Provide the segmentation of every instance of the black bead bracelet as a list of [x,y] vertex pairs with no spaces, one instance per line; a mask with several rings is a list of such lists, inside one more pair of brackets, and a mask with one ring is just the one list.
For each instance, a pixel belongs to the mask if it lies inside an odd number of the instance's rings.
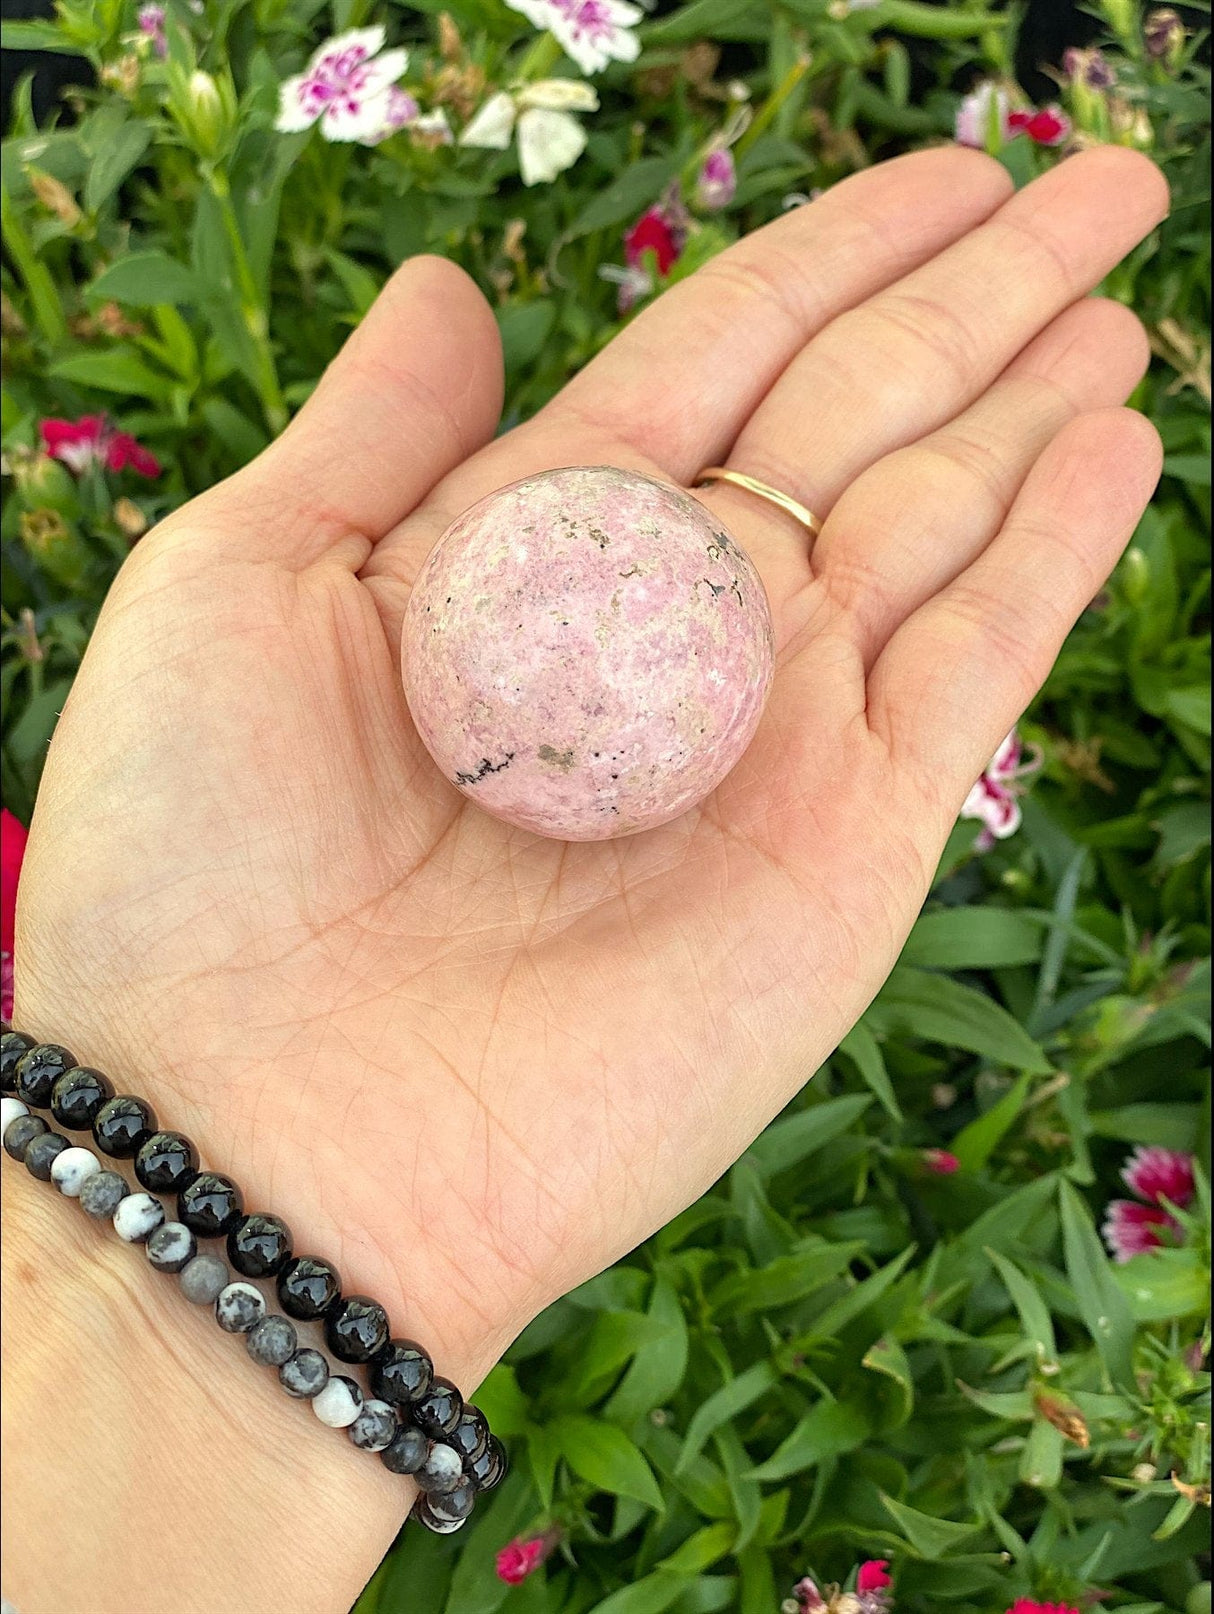
[[[123,1241],[143,1244],[150,1265],[176,1276],[186,1300],[213,1307],[220,1328],[243,1336],[252,1361],[274,1368],[287,1394],[310,1402],[319,1421],[345,1430],[354,1446],[377,1454],[388,1471],[413,1478],[420,1490],[412,1514],[433,1533],[450,1534],[466,1523],[478,1494],[499,1485],[507,1469],[506,1453],[478,1409],[465,1403],[454,1383],[435,1375],[429,1355],[412,1341],[391,1337],[389,1318],[383,1306],[367,1295],[344,1295],[336,1266],[320,1257],[294,1254],[292,1233],[283,1219],[266,1212],[246,1213],[240,1188],[229,1176],[201,1168],[198,1150],[182,1133],[160,1129],[153,1108],[136,1096],[119,1094],[103,1073],[80,1065],[66,1048],[41,1042],[5,1026],[0,1043],[0,1136],[5,1153],[79,1203],[92,1219],[110,1221]],[[296,1323],[320,1322],[329,1351],[341,1362],[366,1367],[369,1395],[350,1377],[332,1372],[324,1353],[300,1342]],[[129,1160],[142,1191],[137,1192],[90,1149],[73,1145],[30,1109],[46,1110],[66,1131],[91,1132],[96,1149],[116,1160]],[[249,1279],[273,1280],[284,1316],[269,1313],[263,1293]],[[225,1238],[228,1261],[198,1249],[200,1240]],[[167,1219],[158,1194],[176,1196],[176,1220]]]

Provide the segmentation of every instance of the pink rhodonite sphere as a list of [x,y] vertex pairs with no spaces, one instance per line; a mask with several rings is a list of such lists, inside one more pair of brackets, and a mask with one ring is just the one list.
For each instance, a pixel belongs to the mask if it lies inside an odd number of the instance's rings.
[[537,474],[488,496],[457,518],[431,553],[411,594],[403,630],[404,687],[420,736],[444,775],[490,814],[548,837],[588,841],[629,834],[670,820],[708,795],[738,761],[755,732],[771,682],[774,637],[765,590],[750,560],[697,499],[665,483],[610,467],[577,467]]

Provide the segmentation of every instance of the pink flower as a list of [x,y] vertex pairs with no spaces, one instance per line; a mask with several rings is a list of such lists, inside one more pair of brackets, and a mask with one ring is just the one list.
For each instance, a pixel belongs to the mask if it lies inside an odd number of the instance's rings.
[[1158,1205],[1166,1201],[1183,1209],[1190,1203],[1194,1192],[1193,1157],[1188,1153],[1155,1146],[1139,1146],[1124,1165],[1121,1176],[1127,1187],[1144,1202]]
[[815,1582],[809,1576],[805,1577],[792,1588],[792,1596],[800,1604],[800,1614],[818,1614],[818,1611],[825,1610],[827,1606]]
[[725,207],[733,200],[737,186],[736,165],[732,154],[727,148],[721,147],[708,152],[697,179],[696,199],[699,206],[706,211],[715,211]]
[[403,49],[383,51],[386,35],[383,26],[350,30],[327,41],[315,52],[304,73],[288,79],[280,85],[280,108],[274,127],[281,132],[301,132],[319,121],[322,135],[331,142],[372,142],[381,137],[389,116],[390,92],[407,67],[408,55]]
[[87,415],[76,421],[49,417],[40,422],[40,432],[45,450],[49,455],[62,461],[78,476],[96,464],[117,472],[129,467],[142,477],[153,478],[160,474],[161,466],[153,454],[138,443],[133,436],[112,429],[103,415]]
[[1034,143],[1046,146],[1057,146],[1069,137],[1071,130],[1070,120],[1059,106],[1050,106],[1036,111],[1012,111],[1008,117],[1008,129],[1011,136],[1024,132]]
[[27,839],[27,830],[6,808],[0,811],[0,1015],[6,1020],[11,1020],[13,1005],[13,973],[15,914],[18,882]]
[[166,10],[162,4],[146,4],[141,6],[137,14],[139,32],[148,38],[156,55],[162,58],[167,57]]
[[1116,83],[1116,76],[1112,65],[1098,48],[1083,49],[1070,46],[1064,53],[1063,64],[1065,70],[1072,80],[1095,90],[1109,89]]
[[673,224],[661,206],[656,206],[647,210],[624,235],[625,257],[630,265],[639,267],[646,252],[653,251],[658,272],[663,278],[679,257],[683,243]]
[[1006,1614],[1080,1614],[1079,1610],[1070,1605],[1065,1605],[1061,1603],[1042,1603],[1029,1599],[1018,1599],[1016,1603],[1008,1610]]
[[519,1585],[546,1561],[559,1542],[561,1533],[554,1528],[532,1537],[517,1539],[499,1551],[495,1560],[496,1572],[499,1579],[512,1586]]
[[945,1176],[954,1174],[961,1169],[961,1162],[955,1154],[943,1149],[932,1149],[923,1152],[923,1160],[926,1167],[932,1173]]
[[1120,1265],[1151,1249],[1166,1247],[1172,1242],[1161,1235],[1166,1232],[1179,1237],[1181,1230],[1175,1219],[1159,1207],[1139,1204],[1128,1200],[1113,1200],[1108,1204],[1102,1230],[1103,1237],[1115,1261]]
[[993,82],[988,81],[981,84],[960,102],[955,119],[955,138],[957,143],[977,149],[999,148],[1007,138],[1008,99],[1005,91]]
[[1039,770],[1042,762],[1041,753],[1035,749],[1025,758],[1018,733],[1014,728],[1002,743],[984,773],[971,790],[961,810],[961,818],[982,820],[984,827],[975,844],[978,850],[988,851],[997,839],[1003,839],[1015,833],[1021,823],[1021,813],[1017,799],[1024,787],[1017,781]]
[[415,98],[398,85],[391,85],[387,91],[383,104],[383,120],[379,128],[371,135],[366,137],[362,143],[369,145],[376,145],[404,128],[417,122],[420,110]]
[[640,42],[633,29],[643,16],[641,9],[625,0],[506,0],[513,10],[523,13],[538,29],[550,31],[566,53],[586,75],[600,72],[614,60],[630,62],[639,56]]

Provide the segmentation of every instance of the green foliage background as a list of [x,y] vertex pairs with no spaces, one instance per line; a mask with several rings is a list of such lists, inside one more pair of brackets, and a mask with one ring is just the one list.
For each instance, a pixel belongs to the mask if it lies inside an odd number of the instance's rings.
[[[1105,287],[1143,315],[1159,356],[1137,399],[1163,432],[1168,457],[1162,487],[1117,575],[1077,626],[1024,730],[1047,757],[1016,837],[979,857],[971,823],[953,837],[931,899],[888,986],[838,1052],[718,1186],[644,1247],[536,1320],[480,1396],[513,1446],[514,1472],[467,1532],[444,1541],[406,1530],[359,1604],[359,1614],[573,1614],[772,1613],[800,1574],[845,1582],[860,1558],[890,1557],[906,1614],[999,1614],[1019,1595],[1074,1602],[1098,1587],[1122,1614],[1196,1614],[1211,1607],[1203,1553],[1209,1446],[1208,1378],[1191,1355],[1206,1313],[1209,1237],[1204,1185],[1181,1247],[1112,1267],[1094,1229],[1132,1144],[1203,1150],[1209,1104],[1208,531],[1209,510],[1208,87],[1197,40],[1152,63],[1132,0],[1105,0],[1101,15],[1117,89],[1060,88],[1081,137],[1149,145],[1173,184],[1174,214]],[[690,0],[643,23],[641,62],[602,74],[585,157],[553,185],[524,190],[512,155],[427,147],[402,135],[372,150],[272,132],[278,84],[329,31],[377,20],[414,53],[408,81],[426,107],[445,101],[456,127],[489,86],[556,64],[502,0],[449,0],[463,40],[440,57],[436,0],[410,7],[351,0],[224,0],[196,11],[172,4],[168,62],[137,56],[132,5],[66,0],[55,22],[6,27],[6,43],[84,54],[102,79],[74,97],[78,119],[37,126],[23,88],[3,152],[6,503],[3,518],[4,803],[28,819],[46,742],[136,514],[152,521],[253,456],[305,395],[396,262],[425,248],[461,261],[495,302],[506,350],[509,424],[535,409],[618,328],[615,291],[596,271],[622,259],[622,230],[678,176],[688,179],[727,112],[726,84],[744,83],[757,115],[739,148],[740,189],[728,210],[699,219],[677,275],[778,213],[787,194],[829,185],[863,163],[950,135],[959,93],[981,76],[1011,77],[1015,12],[898,0],[852,10],[823,0]],[[39,417],[105,411],[155,449],[167,469],[157,482],[70,473],[34,453]],[[512,1592],[493,1573],[500,1545],[553,1523],[565,1539],[545,1570]],[[1019,181],[1059,157],[1020,138],[1001,153]],[[196,66],[220,86],[207,112],[188,91]],[[954,1151],[962,1168],[947,1178],[926,1168],[927,1149]]]

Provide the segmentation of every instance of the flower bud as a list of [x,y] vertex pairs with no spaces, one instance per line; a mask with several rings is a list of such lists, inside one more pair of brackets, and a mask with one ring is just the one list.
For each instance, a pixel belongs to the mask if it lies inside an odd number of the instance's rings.
[[1090,1432],[1084,1415],[1076,1405],[1058,1392],[1039,1389],[1033,1398],[1037,1411],[1070,1442],[1085,1450],[1090,1447]]
[[715,148],[707,154],[699,174],[696,189],[696,199],[699,206],[706,211],[715,211],[726,207],[733,200],[737,186],[736,166],[731,152],[726,148]]
[[225,73],[218,78],[200,69],[192,72],[188,77],[175,73],[169,99],[169,109],[177,122],[188,145],[205,161],[214,161],[224,154],[235,132],[237,109],[235,92],[229,76]]
[[78,496],[74,480],[65,466],[44,453],[19,447],[13,451],[8,469],[13,476],[21,505],[28,511],[49,509],[73,516],[79,508]]
[[1140,605],[1146,597],[1150,586],[1150,567],[1143,549],[1132,545],[1124,554],[1121,566],[1123,595],[1128,603],[1134,606]]
[[78,590],[83,583],[89,564],[89,554],[79,535],[70,528],[59,511],[48,508],[22,511],[19,526],[21,539],[42,570],[68,590]]
[[28,165],[26,171],[31,189],[38,202],[58,219],[68,229],[73,228],[80,220],[82,216],[80,208],[71,193],[62,182],[49,173]]
[[1186,37],[1186,29],[1178,12],[1173,7],[1160,7],[1148,13],[1144,23],[1144,44],[1149,56],[1170,68],[1176,68],[1183,54]]

